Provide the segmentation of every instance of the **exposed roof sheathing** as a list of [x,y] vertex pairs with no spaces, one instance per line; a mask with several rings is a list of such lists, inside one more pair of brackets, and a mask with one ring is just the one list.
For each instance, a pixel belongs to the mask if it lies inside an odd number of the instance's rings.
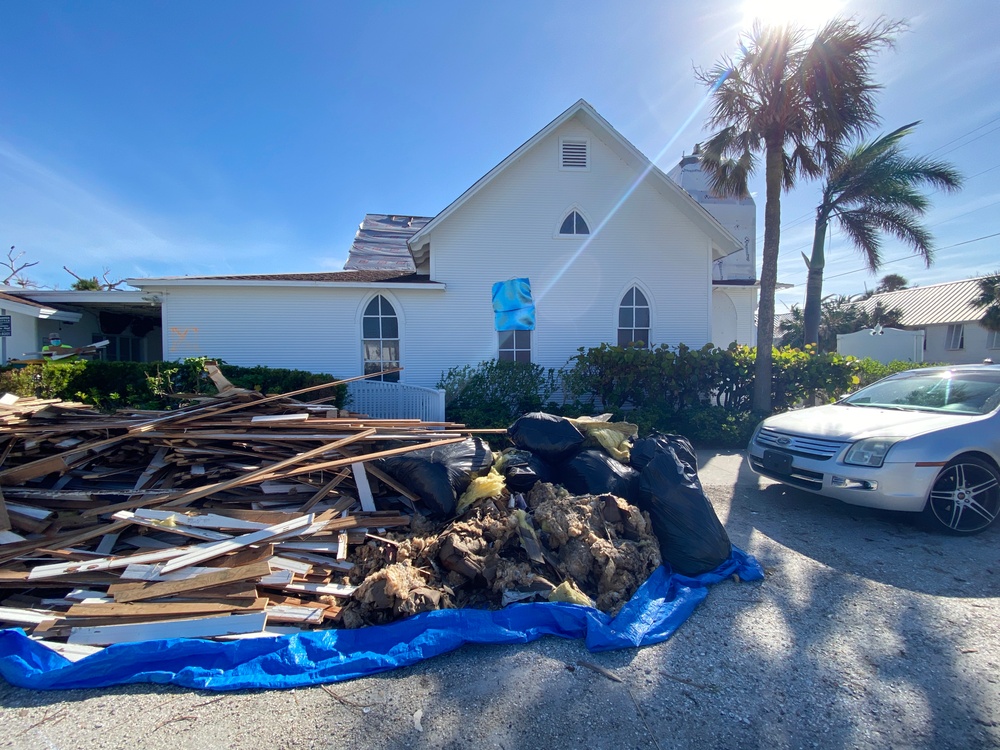
[[345,270],[394,270],[413,271],[415,267],[406,242],[430,221],[430,217],[421,217],[397,215],[366,214],[354,238]]

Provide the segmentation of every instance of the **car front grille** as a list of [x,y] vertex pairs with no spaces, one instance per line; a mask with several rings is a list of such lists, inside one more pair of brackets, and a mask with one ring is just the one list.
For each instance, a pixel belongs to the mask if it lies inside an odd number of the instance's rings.
[[771,428],[762,427],[756,438],[756,442],[762,447],[776,449],[799,456],[817,460],[827,460],[837,455],[843,447],[843,442],[794,435],[777,431]]
[[761,460],[751,455],[750,462],[754,469],[759,473],[783,483],[813,491],[821,491],[823,487],[823,474],[799,468],[793,468],[790,474],[784,474],[767,469]]

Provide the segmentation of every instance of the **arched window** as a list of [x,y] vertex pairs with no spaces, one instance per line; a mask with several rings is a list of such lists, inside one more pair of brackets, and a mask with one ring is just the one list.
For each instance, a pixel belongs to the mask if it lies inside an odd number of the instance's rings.
[[[362,331],[364,358],[364,372],[368,374],[400,366],[400,347],[398,318],[392,305],[385,297],[378,295],[370,301],[365,310],[362,321]],[[381,376],[375,379],[391,382],[399,382],[399,371]]]
[[559,234],[564,235],[589,235],[589,228],[582,216],[578,212],[574,210],[565,218],[560,228]]
[[622,346],[639,341],[649,348],[650,320],[650,308],[645,295],[634,285],[624,296],[619,307],[618,338],[618,346]]

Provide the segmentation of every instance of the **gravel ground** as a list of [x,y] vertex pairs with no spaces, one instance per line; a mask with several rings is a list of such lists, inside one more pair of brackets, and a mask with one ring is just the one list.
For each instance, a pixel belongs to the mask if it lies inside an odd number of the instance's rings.
[[[730,455],[724,471],[701,473],[709,494],[734,543],[757,557],[768,572],[763,583],[722,582],[669,642],[644,649],[590,654],[581,643],[550,638],[522,646],[468,647],[410,668],[347,683],[296,690],[210,693],[153,685],[39,693],[0,683],[0,748],[297,748],[350,746],[357,748],[711,748],[1000,748],[1000,546],[1000,529],[967,540],[931,535],[914,526],[906,515],[854,508],[755,479]],[[579,664],[587,661],[614,672],[620,682]]]

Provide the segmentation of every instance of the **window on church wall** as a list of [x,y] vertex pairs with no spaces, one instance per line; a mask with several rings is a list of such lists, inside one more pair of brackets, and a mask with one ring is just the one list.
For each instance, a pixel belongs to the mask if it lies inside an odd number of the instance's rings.
[[624,346],[637,342],[642,342],[645,348],[649,348],[650,330],[650,310],[648,302],[644,294],[636,287],[632,287],[624,296],[619,307],[618,324],[618,346]]
[[578,212],[574,210],[565,218],[560,228],[559,235],[589,235],[590,231],[586,222]]
[[[378,295],[370,301],[365,310],[362,320],[362,337],[364,360],[364,373],[368,374],[400,367],[400,344],[398,319],[392,305],[385,297]],[[399,371],[379,376],[373,379],[389,382],[399,382]]]
[[531,362],[531,331],[517,331],[499,331],[498,359],[502,361]]

